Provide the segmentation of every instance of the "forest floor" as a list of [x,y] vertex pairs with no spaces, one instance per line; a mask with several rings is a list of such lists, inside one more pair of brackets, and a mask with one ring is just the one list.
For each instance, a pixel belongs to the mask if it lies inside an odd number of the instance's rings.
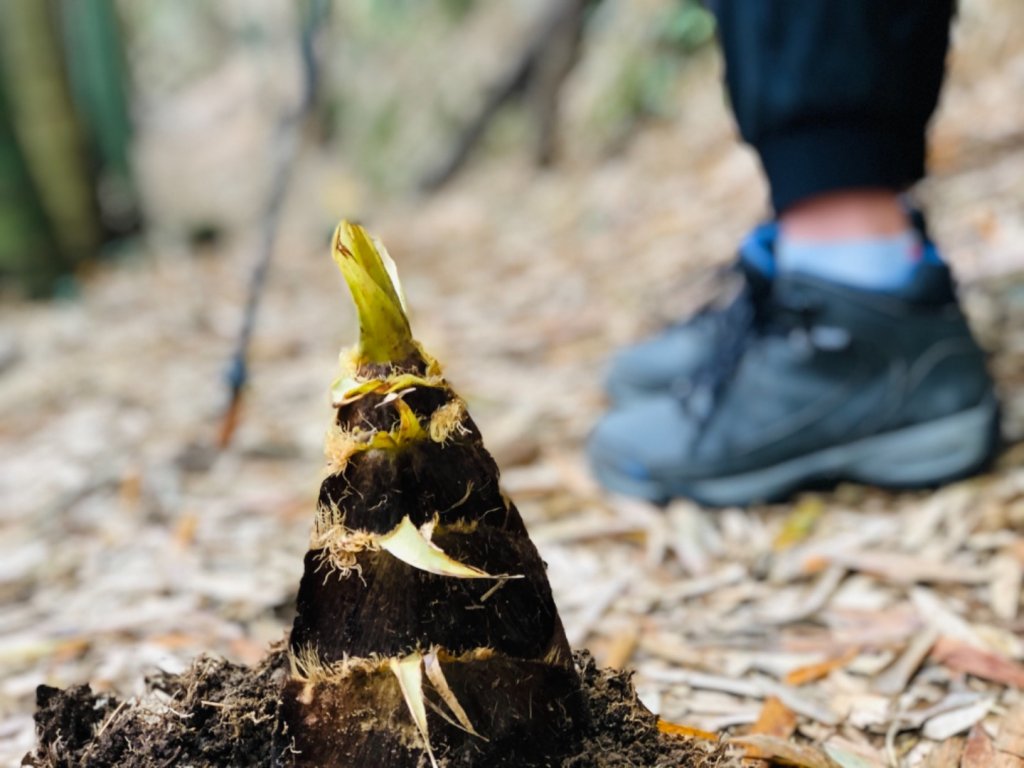
[[[663,509],[608,495],[594,485],[581,454],[582,442],[602,410],[601,370],[611,350],[700,305],[714,285],[712,268],[729,260],[742,234],[765,213],[765,191],[753,155],[737,144],[711,50],[695,59],[684,78],[678,117],[641,126],[620,153],[599,163],[569,152],[559,168],[538,173],[516,154],[484,157],[446,190],[425,200],[357,205],[399,264],[418,336],[467,401],[544,558],[571,643],[591,650],[600,665],[633,669],[642,700],[665,720],[732,738],[755,733],[749,744],[807,765],[975,766],[1024,763],[1024,618],[1019,610],[1024,560],[1024,331],[1024,6],[1008,0],[965,3],[932,144],[932,175],[920,191],[937,238],[957,273],[971,321],[993,357],[1010,444],[992,472],[939,490],[896,494],[854,485],[799,496],[788,504],[714,511],[680,500]],[[222,375],[233,341],[254,250],[245,236],[206,250],[167,248],[92,275],[74,301],[0,305],[0,764],[15,765],[32,745],[35,686],[82,684],[131,696],[156,669],[179,673],[200,652],[254,665],[290,624],[322,467],[321,438],[330,413],[326,397],[338,350],[355,339],[354,317],[343,284],[323,246],[328,222],[360,201],[354,182],[312,151],[301,158],[255,335],[251,385],[234,445],[219,456],[212,448],[223,399]]]

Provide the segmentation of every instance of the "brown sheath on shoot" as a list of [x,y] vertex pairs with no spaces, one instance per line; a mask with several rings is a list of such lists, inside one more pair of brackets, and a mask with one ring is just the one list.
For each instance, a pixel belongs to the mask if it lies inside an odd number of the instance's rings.
[[542,562],[513,503],[500,492],[497,469],[461,399],[450,389],[437,364],[412,337],[394,266],[383,247],[356,224],[341,223],[331,247],[358,309],[361,339],[355,349],[342,354],[342,374],[331,390],[336,414],[326,438],[328,473],[322,485],[290,643],[292,674],[285,687],[277,735],[290,744],[297,766],[361,768],[436,766],[550,766],[575,749],[583,719],[578,679]]

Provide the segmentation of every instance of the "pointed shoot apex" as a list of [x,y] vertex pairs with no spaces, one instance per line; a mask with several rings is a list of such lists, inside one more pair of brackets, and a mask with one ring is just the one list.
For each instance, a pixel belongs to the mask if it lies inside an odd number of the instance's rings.
[[419,354],[418,346],[412,336],[394,263],[381,243],[372,237],[360,226],[343,220],[335,231],[332,243],[332,255],[347,283],[357,309],[360,327],[359,357],[363,362],[380,364],[405,362]]

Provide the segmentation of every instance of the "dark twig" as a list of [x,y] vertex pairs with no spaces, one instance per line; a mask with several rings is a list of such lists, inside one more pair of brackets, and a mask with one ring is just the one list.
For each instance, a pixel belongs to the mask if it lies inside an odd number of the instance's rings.
[[504,105],[518,98],[526,98],[530,102],[536,124],[535,160],[540,165],[547,165],[554,161],[558,109],[562,87],[579,58],[587,15],[601,0],[562,0],[551,5],[549,12],[540,22],[519,56],[489,90],[478,110],[460,131],[444,160],[421,179],[419,188],[426,192],[434,191],[445,185],[463,168],[471,153]]
[[301,32],[300,47],[303,66],[303,90],[298,106],[284,115],[277,124],[272,141],[273,161],[272,183],[261,225],[261,239],[251,277],[239,335],[226,375],[229,395],[218,438],[218,445],[222,450],[229,445],[238,423],[243,393],[249,377],[247,359],[257,313],[270,265],[282,207],[291,178],[291,172],[298,149],[303,124],[314,103],[319,74],[315,44],[316,33],[322,26],[329,9],[328,0],[310,0]]

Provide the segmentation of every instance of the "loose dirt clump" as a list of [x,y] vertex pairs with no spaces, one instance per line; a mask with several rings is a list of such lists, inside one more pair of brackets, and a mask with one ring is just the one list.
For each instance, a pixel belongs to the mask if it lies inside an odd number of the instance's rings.
[[257,667],[249,667],[202,655],[181,675],[162,673],[146,679],[147,691],[141,698],[123,699],[104,693],[93,693],[87,684],[63,690],[41,685],[37,690],[37,711],[35,716],[38,750],[24,759],[22,765],[37,768],[93,768],[97,766],[117,766],[125,768],[155,768],[159,766],[194,766],[198,768],[287,765],[279,759],[289,745],[275,746],[274,729],[281,687],[287,673],[287,655],[282,648],[275,648]]
[[726,751],[722,745],[664,734],[658,730],[658,718],[639,701],[632,683],[632,673],[609,669],[599,669],[588,651],[576,651],[574,658],[584,691],[587,713],[587,724],[582,748],[578,754],[565,760],[561,768],[672,768],[679,766],[698,768],[725,767]]
[[[36,722],[39,746],[21,765],[36,768],[79,768],[103,766],[142,768],[192,766],[196,768],[287,767],[291,762],[290,744],[274,731],[282,686],[287,674],[287,653],[277,647],[255,668],[205,656],[180,675],[162,673],[147,679],[147,693],[136,699],[124,699],[105,693],[93,693],[86,684],[62,690],[47,686],[38,687]],[[582,684],[587,717],[582,749],[562,762],[561,768],[713,768],[726,765],[725,752],[721,746],[659,733],[656,717],[638,701],[629,673],[599,669],[587,651],[576,652],[574,659]]]

